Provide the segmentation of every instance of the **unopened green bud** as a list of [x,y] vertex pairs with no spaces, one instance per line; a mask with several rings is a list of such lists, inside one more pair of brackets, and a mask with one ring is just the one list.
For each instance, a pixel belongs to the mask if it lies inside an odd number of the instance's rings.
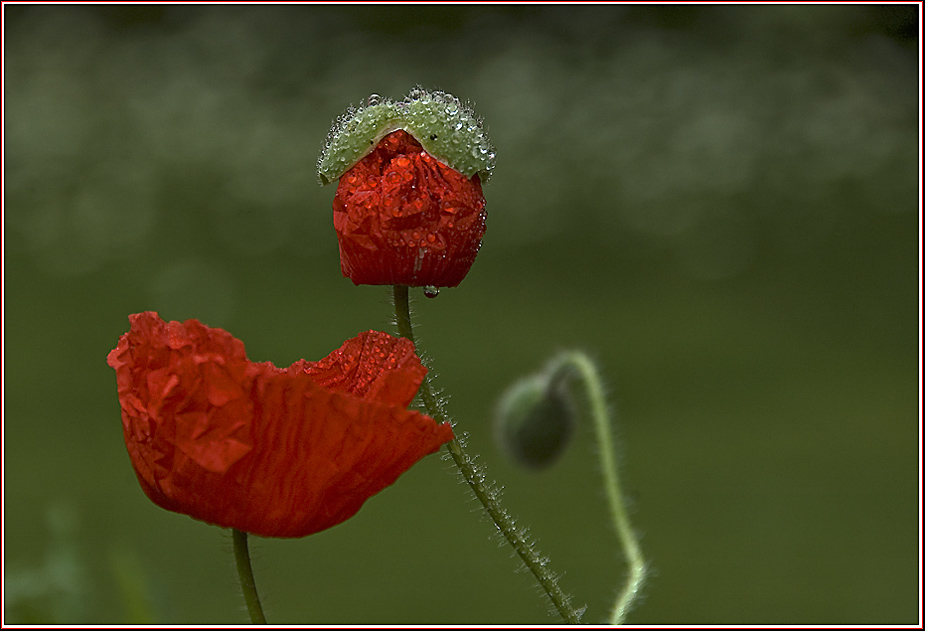
[[566,383],[566,374],[559,372],[555,374],[539,374],[522,379],[511,386],[503,396],[499,404],[496,429],[499,442],[512,459],[525,467],[536,470],[547,468],[555,462],[564,451],[573,433],[576,415],[576,407]]

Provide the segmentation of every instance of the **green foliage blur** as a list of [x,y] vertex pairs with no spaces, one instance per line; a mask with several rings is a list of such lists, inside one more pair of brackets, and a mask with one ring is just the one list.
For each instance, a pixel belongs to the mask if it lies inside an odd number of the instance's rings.
[[[400,99],[416,83],[470,99],[487,123],[499,160],[486,192],[489,216],[483,249],[465,282],[430,301],[415,291],[417,333],[461,433],[505,491],[506,506],[535,535],[589,623],[604,621],[625,570],[607,515],[590,425],[581,418],[570,449],[554,467],[537,473],[520,469],[493,442],[492,419],[499,394],[561,349],[580,348],[592,353],[610,383],[624,481],[653,574],[628,622],[640,624],[914,624],[919,618],[918,214],[918,5],[640,6],[4,5],[3,411],[4,623],[247,623],[226,531],[154,507],[140,491],[124,449],[114,375],[104,360],[136,311],[156,310],[166,319],[196,318],[244,340],[250,359],[285,366],[299,358],[319,359],[364,329],[392,330],[388,291],[342,279],[331,217],[334,188],[317,185],[314,165],[332,119],[373,92]],[[445,460],[429,456],[342,525],[301,540],[251,540],[258,583],[270,622],[291,624],[382,623],[544,624],[558,621]]]

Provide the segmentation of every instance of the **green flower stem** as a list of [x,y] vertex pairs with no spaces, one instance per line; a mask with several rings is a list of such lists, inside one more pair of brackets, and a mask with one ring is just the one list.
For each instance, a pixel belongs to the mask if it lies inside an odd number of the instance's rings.
[[[562,591],[558,584],[558,577],[547,568],[547,559],[541,555],[525,529],[516,527],[513,519],[501,505],[498,491],[487,482],[484,473],[464,450],[457,438],[447,444],[447,450],[475,495],[504,537],[511,545],[540,584],[564,620],[570,624],[580,624],[580,613],[571,606],[569,596]],[[408,290],[408,286],[394,285],[393,291],[397,328],[401,336],[415,343],[411,319]],[[427,412],[439,423],[447,422],[449,418],[435,394],[428,375],[422,384],[420,394]]]
[[614,625],[622,624],[633,602],[638,595],[646,576],[646,565],[639,545],[630,523],[618,477],[611,425],[601,381],[597,369],[585,353],[574,351],[561,356],[560,371],[570,366],[577,370],[586,389],[587,397],[597,436],[603,478],[612,519],[629,567],[629,575],[622,591],[618,596],[612,611],[610,623]]
[[247,533],[233,529],[233,545],[236,564],[243,594],[252,624],[267,624],[256,587],[248,549]]

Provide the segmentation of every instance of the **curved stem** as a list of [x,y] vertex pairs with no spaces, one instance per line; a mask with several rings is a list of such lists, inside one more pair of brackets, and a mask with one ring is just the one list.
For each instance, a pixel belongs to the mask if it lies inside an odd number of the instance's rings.
[[247,608],[252,624],[267,624],[256,587],[248,549],[247,533],[233,529],[233,546],[237,570]]
[[[484,473],[464,450],[459,440],[454,438],[447,446],[447,450],[470,487],[502,535],[511,545],[540,584],[564,620],[570,624],[580,624],[580,613],[571,606],[569,596],[562,591],[558,584],[558,577],[547,568],[547,559],[541,555],[525,529],[516,527],[513,519],[501,505],[498,491],[486,479]],[[393,289],[397,328],[401,336],[415,343],[411,319],[407,286],[395,285]],[[449,418],[435,394],[428,375],[422,384],[420,394],[427,412],[439,423],[447,422]]]
[[603,478],[612,519],[630,568],[626,584],[617,599],[612,610],[610,623],[614,625],[622,624],[645,579],[646,565],[637,539],[632,529],[623,497],[618,476],[610,421],[602,385],[597,369],[588,357],[580,352],[570,352],[563,357],[561,366],[570,365],[577,370],[585,386],[597,437]]

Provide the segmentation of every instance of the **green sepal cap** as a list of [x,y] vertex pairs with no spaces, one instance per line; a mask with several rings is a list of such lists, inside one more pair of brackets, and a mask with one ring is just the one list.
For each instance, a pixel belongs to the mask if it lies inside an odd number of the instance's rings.
[[484,129],[483,122],[470,107],[451,94],[440,91],[429,92],[417,85],[402,101],[392,101],[374,94],[366,99],[366,104],[357,108],[352,106],[333,122],[317,165],[319,181],[324,185],[336,181],[360,160],[372,151],[383,137],[399,129],[409,132],[432,157],[470,178],[477,174],[483,183],[489,179],[495,163],[495,151]]

